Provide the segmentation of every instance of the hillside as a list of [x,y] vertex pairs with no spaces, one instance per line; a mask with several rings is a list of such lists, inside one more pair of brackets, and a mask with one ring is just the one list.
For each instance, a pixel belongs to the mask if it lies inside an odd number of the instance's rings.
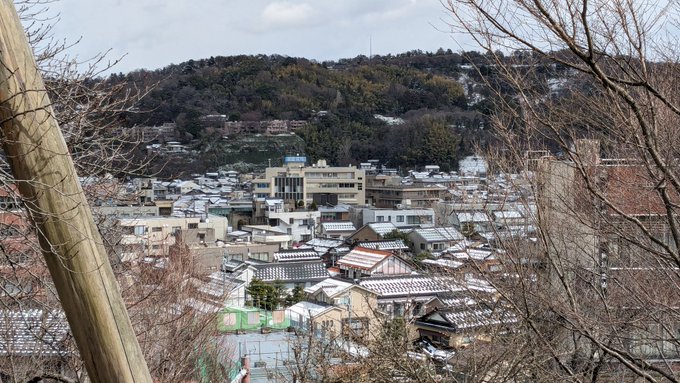
[[[383,159],[391,167],[411,167],[418,164],[437,163],[445,169],[454,167],[460,157],[471,152],[473,144],[484,143],[488,138],[484,127],[488,105],[484,87],[477,80],[479,73],[468,64],[483,62],[483,57],[473,52],[463,55],[441,50],[436,53],[410,52],[396,56],[377,56],[369,60],[365,56],[334,62],[317,63],[306,59],[277,56],[235,56],[193,60],[154,71],[141,70],[124,75],[113,75],[108,81],[127,84],[131,87],[152,89],[139,106],[141,113],[127,114],[126,125],[159,125],[165,122],[175,122],[185,143],[193,142],[199,152],[211,150],[213,154],[203,161],[208,168],[234,162],[233,154],[215,155],[216,145],[205,145],[214,140],[199,119],[205,115],[227,115],[230,121],[289,120],[307,120],[309,124],[295,132],[305,141],[304,151],[312,160],[323,158],[340,165],[365,161],[371,158]],[[388,120],[381,115],[398,119]]]

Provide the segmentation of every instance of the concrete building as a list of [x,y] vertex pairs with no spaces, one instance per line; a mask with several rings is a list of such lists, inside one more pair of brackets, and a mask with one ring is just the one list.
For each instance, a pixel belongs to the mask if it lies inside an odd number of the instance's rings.
[[284,158],[284,166],[267,168],[263,177],[253,180],[253,193],[256,198],[275,198],[295,202],[302,201],[306,206],[314,202],[318,205],[330,205],[344,204],[359,205],[365,203],[365,176],[364,171],[352,166],[348,167],[329,167],[324,160],[320,160],[312,166],[306,166],[306,157],[302,156]]
[[435,221],[435,211],[431,208],[408,208],[403,207],[399,208],[364,208],[362,214],[362,225],[374,222],[392,222],[397,228],[422,227],[432,226]]
[[170,246],[176,243],[179,235],[186,244],[213,242],[218,239],[224,240],[227,230],[227,219],[222,217],[210,216],[210,220],[202,220],[197,217],[178,218],[174,217],[141,217],[121,219],[117,222],[121,232],[120,247],[122,261],[133,261],[146,256],[160,257],[168,255]]
[[443,200],[447,197],[448,190],[446,186],[438,184],[404,184],[401,177],[391,177],[379,175],[370,177],[366,186],[366,204],[381,208],[416,207],[431,207],[433,203]]

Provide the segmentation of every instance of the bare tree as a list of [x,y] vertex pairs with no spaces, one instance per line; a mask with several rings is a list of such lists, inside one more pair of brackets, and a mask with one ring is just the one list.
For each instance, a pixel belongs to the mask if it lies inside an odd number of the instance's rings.
[[[680,358],[678,336],[679,250],[680,236],[677,219],[680,188],[678,169],[678,125],[680,113],[677,31],[679,10],[677,2],[559,0],[551,1],[536,0],[466,1],[449,0],[444,4],[451,16],[452,31],[472,37],[487,54],[491,71],[504,85],[495,89],[496,114],[492,118],[502,146],[491,159],[498,170],[528,171],[535,188],[536,201],[525,201],[535,206],[536,242],[502,242],[509,255],[503,263],[509,275],[516,275],[511,284],[492,281],[522,319],[520,330],[511,337],[523,356],[507,379],[547,381],[679,381],[675,363]],[[547,150],[552,156],[535,159],[524,153]]]
[[[140,143],[121,128],[121,113],[131,111],[143,92],[121,86],[112,86],[99,76],[115,64],[102,55],[81,62],[68,55],[69,43],[54,39],[51,28],[54,19],[49,16],[49,1],[30,0],[16,3],[37,61],[38,68],[45,80],[51,103],[44,111],[53,111],[70,151],[63,155],[72,157],[79,176],[85,179],[83,188],[92,203],[116,197],[121,187],[116,177],[143,174],[149,159],[138,156]],[[16,188],[17,181],[28,182],[32,180],[15,180],[9,170],[8,157],[4,154],[0,160],[1,199],[0,248],[2,256],[0,263],[0,380],[21,382],[47,380],[67,382],[89,380],[68,327],[41,251],[48,247],[60,247],[61,243],[38,243],[39,230],[29,223],[29,215],[39,216],[45,212],[31,210],[32,204]],[[115,245],[115,228],[103,219],[98,226],[110,259],[114,264],[119,285],[131,313],[134,329],[139,337],[153,377],[165,382],[183,382],[197,377],[197,360],[219,366],[220,354],[214,344],[214,316],[191,310],[185,303],[196,293],[187,288],[187,281],[196,275],[196,271],[178,262],[154,273],[136,265],[122,264]]]

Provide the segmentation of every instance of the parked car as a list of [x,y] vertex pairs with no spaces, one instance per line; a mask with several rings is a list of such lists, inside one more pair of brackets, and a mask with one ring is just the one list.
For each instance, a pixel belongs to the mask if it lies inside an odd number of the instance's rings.
[[448,350],[439,348],[434,345],[427,339],[422,338],[416,342],[416,346],[420,351],[428,356],[432,359],[436,361],[442,362],[446,362],[456,354],[453,350]]

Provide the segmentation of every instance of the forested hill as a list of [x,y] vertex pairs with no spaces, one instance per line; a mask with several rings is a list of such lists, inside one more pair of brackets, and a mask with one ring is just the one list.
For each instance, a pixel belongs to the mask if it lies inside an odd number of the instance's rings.
[[[475,79],[478,72],[469,65],[470,61],[483,60],[483,56],[473,53],[463,55],[441,50],[436,53],[410,52],[394,56],[357,57],[353,59],[319,63],[305,59],[279,56],[235,56],[193,60],[154,71],[140,70],[124,75],[111,75],[110,82],[126,82],[139,88],[154,87],[138,107],[141,112],[126,116],[128,125],[155,125],[175,121],[186,142],[215,142],[212,131],[202,126],[200,116],[222,114],[234,121],[273,120],[308,120],[309,124],[296,132],[305,140],[307,155],[313,159],[324,158],[335,164],[357,163],[372,158],[386,160],[390,166],[412,166],[417,164],[436,163],[446,168],[454,165],[459,157],[470,152],[472,143],[485,140],[484,122],[486,107],[483,89]],[[390,124],[374,115],[402,118],[404,123]],[[209,145],[212,150],[219,150],[219,146]]]

